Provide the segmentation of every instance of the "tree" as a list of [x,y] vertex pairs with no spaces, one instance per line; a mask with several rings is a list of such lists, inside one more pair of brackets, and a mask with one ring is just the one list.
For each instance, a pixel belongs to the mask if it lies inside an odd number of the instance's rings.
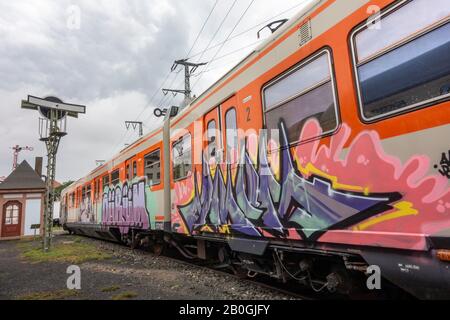
[[59,200],[61,196],[61,192],[66,188],[71,185],[75,181],[67,181],[60,186],[56,188],[55,189],[54,191],[55,199],[57,199]]

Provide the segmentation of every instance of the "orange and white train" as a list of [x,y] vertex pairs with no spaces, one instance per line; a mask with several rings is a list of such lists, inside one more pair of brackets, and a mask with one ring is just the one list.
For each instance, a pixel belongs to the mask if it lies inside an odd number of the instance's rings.
[[330,290],[348,294],[366,292],[367,278],[377,272],[381,272],[383,292],[401,292],[420,298],[450,298],[450,0],[314,0],[211,87],[183,109],[171,108],[161,127],[128,147],[115,157],[63,191],[62,214],[65,229],[78,234],[152,247],[158,252],[166,245],[175,246],[185,257],[218,261],[250,276],[263,274],[286,281],[291,280],[312,286],[314,290]]

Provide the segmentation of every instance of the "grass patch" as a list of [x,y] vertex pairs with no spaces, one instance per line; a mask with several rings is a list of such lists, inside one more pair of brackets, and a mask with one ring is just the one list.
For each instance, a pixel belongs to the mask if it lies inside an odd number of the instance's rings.
[[131,291],[129,292],[124,292],[119,294],[112,297],[112,300],[118,301],[119,300],[128,300],[133,299],[139,296],[138,295],[136,292],[131,292]]
[[111,258],[110,255],[102,251],[95,246],[94,245],[75,240],[74,242],[65,244],[63,243],[54,243],[54,244],[50,252],[46,253],[42,250],[41,244],[36,242],[19,242],[18,247],[22,253],[23,258],[32,262],[32,263],[55,262],[78,264],[89,261],[94,261],[103,260]]
[[108,287],[101,289],[102,292],[107,293],[115,292],[121,289],[119,286],[110,286],[112,287]]
[[75,290],[60,290],[62,291],[44,292],[37,292],[17,297],[18,300],[65,300],[65,299],[77,297],[79,294],[79,292]]

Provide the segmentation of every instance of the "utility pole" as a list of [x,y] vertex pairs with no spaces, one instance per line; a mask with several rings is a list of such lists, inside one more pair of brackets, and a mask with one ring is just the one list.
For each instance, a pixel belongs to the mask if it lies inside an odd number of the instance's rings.
[[46,144],[47,150],[47,162],[46,191],[44,217],[44,233],[43,248],[44,252],[48,252],[51,248],[52,240],[53,214],[55,196],[53,187],[56,173],[56,157],[60,142],[62,137],[66,136],[67,115],[78,119],[78,114],[85,113],[86,107],[80,105],[66,104],[58,98],[54,97],[48,97],[44,99],[28,96],[28,101],[22,101],[22,109],[38,110],[43,117],[39,119],[39,124],[40,140]]
[[179,65],[184,66],[185,74],[185,89],[183,90],[169,89],[162,89],[164,95],[171,93],[175,95],[180,93],[185,95],[185,105],[186,105],[192,101],[192,94],[190,82],[190,79],[193,73],[201,66],[206,65],[206,63],[194,63],[188,62],[188,59],[182,59],[184,60],[179,60],[175,61],[171,69],[173,73]]
[[20,147],[19,145],[15,145],[17,146],[12,147],[12,150],[14,150],[13,167],[13,171],[17,168],[18,164],[18,160],[19,154],[21,151],[31,151],[35,150],[31,147],[25,146],[27,147]]
[[129,127],[133,127],[134,131],[139,125],[139,137],[142,137],[143,135],[143,122],[133,121],[126,121],[125,124],[128,131],[131,128]]

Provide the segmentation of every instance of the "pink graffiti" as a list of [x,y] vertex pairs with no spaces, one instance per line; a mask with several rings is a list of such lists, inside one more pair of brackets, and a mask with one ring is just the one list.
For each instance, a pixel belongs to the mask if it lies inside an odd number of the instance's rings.
[[[380,219],[379,222],[369,226],[364,230],[365,236],[356,238],[355,244],[362,244],[391,245],[398,248],[402,242],[409,248],[424,246],[424,236],[434,234],[450,228],[450,190],[447,179],[440,175],[429,175],[431,164],[427,155],[415,155],[404,164],[396,157],[386,154],[382,147],[382,142],[377,132],[373,131],[365,131],[359,134],[354,140],[350,142],[351,128],[344,124],[337,134],[332,137],[329,146],[321,144],[319,140],[299,146],[294,152],[299,166],[304,167],[310,164],[327,174],[337,178],[340,183],[347,185],[360,186],[369,190],[374,193],[398,192],[404,196],[401,201],[410,203],[417,213],[390,219]],[[349,238],[362,232],[329,232],[320,239],[325,242],[349,242]],[[301,140],[307,140],[321,135],[321,128],[317,121],[313,120],[306,124],[301,135]],[[382,215],[395,214],[395,209]]]

